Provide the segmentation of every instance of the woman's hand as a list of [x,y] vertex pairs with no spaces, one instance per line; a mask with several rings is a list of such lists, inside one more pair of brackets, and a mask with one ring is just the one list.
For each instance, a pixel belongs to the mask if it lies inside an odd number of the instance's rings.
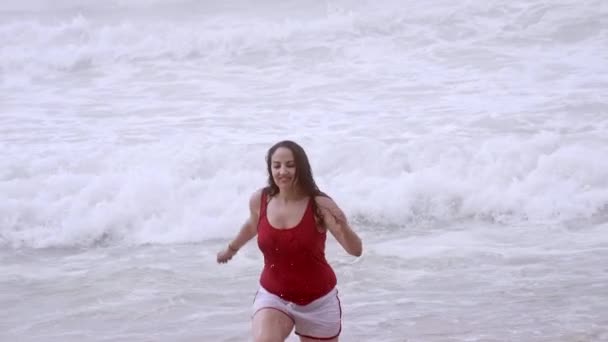
[[220,251],[217,255],[217,262],[220,263],[226,263],[233,258],[237,251],[232,250],[229,246],[222,251]]

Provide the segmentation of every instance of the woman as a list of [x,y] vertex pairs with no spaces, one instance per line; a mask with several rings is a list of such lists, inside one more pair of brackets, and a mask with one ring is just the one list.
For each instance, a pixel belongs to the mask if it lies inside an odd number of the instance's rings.
[[301,341],[337,341],[341,330],[341,310],[336,287],[337,281],[334,271],[325,259],[326,230],[330,232],[349,254],[359,257],[362,253],[362,241],[349,225],[343,212],[332,199],[319,190],[315,183],[307,156],[301,146],[291,141],[282,141],[271,147],[266,158],[268,173],[268,186],[255,192],[249,199],[250,214],[237,235],[217,257],[218,263],[226,263],[250,240],[257,235],[258,245],[264,256],[264,266],[260,279],[260,288],[255,297],[253,307],[252,330],[254,341],[284,341],[294,328]]

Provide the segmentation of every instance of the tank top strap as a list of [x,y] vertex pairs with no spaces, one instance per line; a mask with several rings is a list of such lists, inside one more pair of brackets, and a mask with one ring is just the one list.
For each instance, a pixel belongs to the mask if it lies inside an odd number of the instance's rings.
[[304,215],[307,215],[310,223],[314,228],[316,231],[317,229],[317,221],[316,208],[315,197],[311,196],[309,199],[306,210],[306,214]]
[[268,195],[266,189],[262,190],[260,208],[260,218],[266,215],[267,204],[268,200]]
[[314,197],[310,196],[308,200],[306,209],[306,213],[310,216],[311,215],[314,219],[315,215],[314,210],[314,205],[313,200],[314,202]]

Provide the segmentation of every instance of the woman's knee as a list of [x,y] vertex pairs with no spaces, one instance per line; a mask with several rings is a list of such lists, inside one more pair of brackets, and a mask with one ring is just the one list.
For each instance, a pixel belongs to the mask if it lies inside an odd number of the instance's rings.
[[269,336],[265,335],[263,336],[254,336],[254,342],[283,342],[286,340],[276,336]]

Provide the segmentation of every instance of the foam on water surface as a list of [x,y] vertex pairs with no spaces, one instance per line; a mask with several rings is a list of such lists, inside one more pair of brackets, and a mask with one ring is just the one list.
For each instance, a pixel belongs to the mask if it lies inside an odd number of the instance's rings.
[[25,0],[0,3],[0,282],[0,339],[32,341],[245,340],[248,335],[249,308],[262,260],[254,243],[245,248],[234,263],[217,267],[213,256],[245,219],[248,195],[266,182],[264,155],[269,146],[280,139],[297,139],[309,153],[317,183],[339,203],[365,241],[365,255],[358,261],[349,257],[329,238],[328,256],[338,272],[345,311],[344,340],[425,341],[583,341],[608,339],[605,319],[608,193],[608,62],[603,47],[608,45],[608,7],[605,1],[486,1],[417,3],[357,1],[202,1],[178,0],[85,2]]

